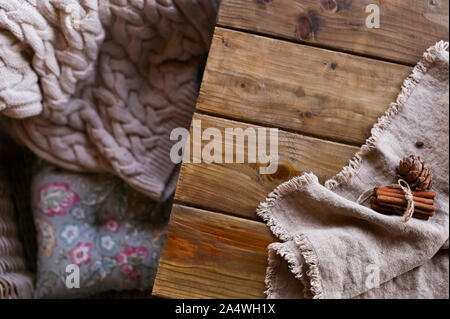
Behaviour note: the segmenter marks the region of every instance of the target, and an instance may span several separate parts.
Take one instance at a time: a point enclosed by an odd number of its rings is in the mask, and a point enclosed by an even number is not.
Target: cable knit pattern
[[[38,83],[38,78],[35,72],[31,68],[26,56],[25,49],[26,47],[16,39],[8,32],[0,31],[0,111],[5,115],[15,118],[22,118],[36,115],[40,113],[42,109],[41,99],[42,99]]]
[[[172,143],[169,138],[171,130],[176,127],[188,127],[194,109],[198,88],[198,73],[201,57],[208,49],[218,6],[218,0],[26,0],[0,0],[0,28],[7,38],[12,36],[31,51],[28,68],[20,85],[22,91],[38,93],[33,86],[36,82],[34,76],[39,77],[42,99],[42,111],[40,115],[22,120],[10,119],[3,121],[15,135],[38,155],[60,166],[79,171],[112,172],[126,180],[130,185],[157,200],[165,199],[173,192],[177,175],[169,156]],[[0,78],[0,89],[14,85]],[[14,109],[14,102],[5,103],[5,109]],[[0,90],[0,108],[5,97]],[[0,56],[12,54],[0,49]],[[13,72],[11,67],[4,63],[8,72]],[[30,77],[24,85],[26,76]],[[25,103],[17,100],[16,104]]]

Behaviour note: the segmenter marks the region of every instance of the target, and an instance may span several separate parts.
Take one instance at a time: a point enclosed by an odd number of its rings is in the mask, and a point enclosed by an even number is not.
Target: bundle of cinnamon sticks
[[[404,192],[400,189],[385,187],[374,188],[374,192],[370,199],[371,208],[380,213],[392,215],[392,214],[403,215],[403,214],[407,207],[407,201]],[[412,217],[420,219],[427,220],[435,214],[436,208],[434,205],[434,200],[436,196],[436,192],[426,191],[412,191],[414,204],[414,212]]]

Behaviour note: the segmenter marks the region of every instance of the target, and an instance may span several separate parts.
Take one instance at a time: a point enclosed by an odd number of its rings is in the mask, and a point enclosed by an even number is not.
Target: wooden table
[[[448,0],[337,0],[337,11],[332,1],[306,0],[222,0],[217,23],[201,87],[194,119],[201,120],[203,128],[214,127],[222,130],[227,127],[275,127],[279,129],[279,153],[281,162],[296,173],[312,171],[323,181],[333,176],[345,165],[369,135],[372,126],[398,94],[403,81],[428,47],[441,39],[448,40]],[[181,170],[167,236],[153,292],[157,297],[172,298],[264,298],[264,282],[267,259],[267,245],[275,240],[265,225],[256,217],[255,209],[268,193],[292,174],[260,175],[257,164],[208,164],[183,163]],[[377,4],[380,9],[380,29],[366,28],[366,6],[370,4]]]

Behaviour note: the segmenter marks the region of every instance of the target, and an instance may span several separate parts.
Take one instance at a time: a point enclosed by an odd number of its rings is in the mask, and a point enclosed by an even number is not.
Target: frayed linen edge
[[[312,298],[317,299],[323,298],[323,292],[318,264],[318,259],[311,244],[304,235],[297,235],[293,237],[280,225],[276,217],[271,213],[271,209],[276,205],[279,199],[312,183],[318,183],[318,177],[311,173],[306,173],[281,184],[269,194],[265,202],[261,202],[257,210],[257,215],[263,219],[270,228],[274,235],[284,241],[288,241],[293,240],[300,250],[303,257],[308,268],[306,275],[309,281]],[[301,280],[305,287],[308,287],[303,271],[303,267],[296,262],[294,256],[287,250],[282,248],[276,243],[269,245],[269,249],[273,249],[283,258],[287,261],[290,269],[294,274],[296,279]],[[273,279],[275,269],[277,265],[274,256],[269,256],[269,264],[266,271],[266,277],[265,282],[267,289],[265,292],[270,299],[273,294],[273,288],[271,283]]]
[[[290,270],[299,281],[303,284],[304,292],[304,296],[308,298],[319,299],[323,298],[322,286],[320,280],[320,274],[317,262],[317,258],[306,236],[299,235],[294,237],[294,244],[298,247],[307,267],[304,267],[304,264],[299,263],[295,255],[281,243],[273,243],[269,245],[268,268],[267,266],[265,283],[267,288],[265,292],[268,298],[271,299],[276,298],[272,283],[276,273],[276,269],[280,263],[276,257],[276,254],[286,261]]]

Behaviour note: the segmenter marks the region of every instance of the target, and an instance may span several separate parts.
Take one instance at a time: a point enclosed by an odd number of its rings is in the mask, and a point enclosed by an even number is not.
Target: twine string
[[[413,195],[408,183],[403,179],[399,179],[398,181],[398,185],[403,191],[405,195],[405,199],[407,200],[407,207],[403,215],[403,222],[405,223],[409,221],[409,220],[412,216],[414,212],[414,204]]]
[[[373,188],[371,188],[361,194],[357,200],[357,204],[361,205],[363,203],[369,199],[372,196],[373,192]]]

